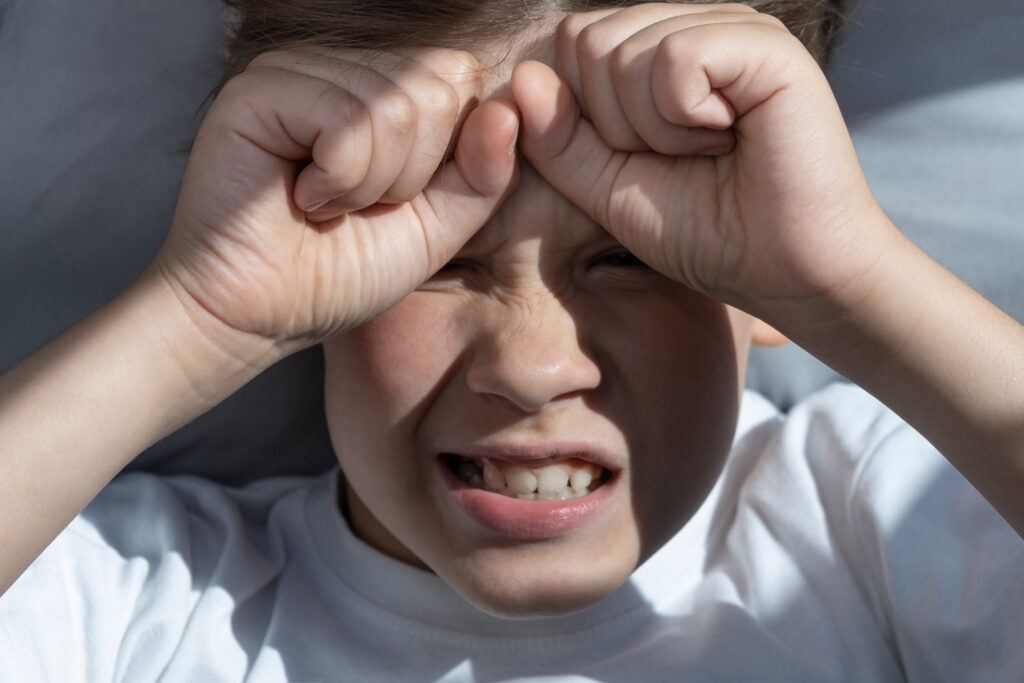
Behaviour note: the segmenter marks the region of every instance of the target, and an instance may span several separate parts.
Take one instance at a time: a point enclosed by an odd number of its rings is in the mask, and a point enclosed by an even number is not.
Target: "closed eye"
[[[459,291],[472,287],[476,279],[475,274],[479,271],[478,266],[474,261],[461,258],[454,258],[445,264],[426,281],[417,288],[422,291]]]
[[[472,263],[467,260],[459,258],[453,258],[442,266],[434,276],[442,276],[459,274],[472,268]]]
[[[605,253],[599,256],[595,261],[595,265],[600,266],[608,266],[620,268],[649,268],[646,264],[626,249],[617,249]]]

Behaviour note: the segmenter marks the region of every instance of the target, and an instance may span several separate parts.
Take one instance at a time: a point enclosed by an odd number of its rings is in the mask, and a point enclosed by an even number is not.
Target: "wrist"
[[[151,344],[163,351],[169,380],[181,382],[180,389],[195,402],[188,412],[194,412],[190,419],[211,408],[286,355],[275,341],[259,335],[232,328],[200,305],[157,264],[147,269],[125,294],[131,306],[145,319],[144,328]]]
[[[5,549],[0,561],[0,594],[113,476],[144,449],[203,412],[251,379],[270,359],[258,354],[246,357],[237,343],[224,338],[215,342],[196,328],[175,294],[160,277],[149,270],[126,291],[0,376],[0,457],[0,544]]]
[[[842,241],[826,239],[797,261],[787,265],[780,278],[784,284],[773,295],[735,304],[772,326],[788,338],[842,373],[840,366],[862,362],[858,355],[871,346],[870,341],[880,333],[879,324],[892,314],[893,292],[903,288],[902,281],[916,264],[930,260],[895,227],[876,204],[861,213],[855,225],[843,225],[839,232],[856,236]]]

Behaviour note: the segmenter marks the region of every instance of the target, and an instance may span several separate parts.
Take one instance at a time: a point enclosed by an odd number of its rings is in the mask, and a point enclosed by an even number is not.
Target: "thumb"
[[[442,164],[421,194],[411,201],[412,207],[421,218],[425,237],[429,248],[429,267],[431,274],[442,267],[475,232],[489,220],[517,184],[519,175],[515,151],[520,122],[516,106],[508,100],[494,99],[483,103],[471,112],[463,125],[454,149],[454,161]]]
[[[550,67],[538,62],[523,62],[514,69],[511,81],[512,89],[521,113],[520,149],[535,168],[557,190],[604,227],[610,227],[609,202],[617,175],[630,155],[626,152],[613,150],[605,143],[589,121],[584,118],[571,89]]]
[[[653,152],[629,152],[611,148],[582,114],[571,89],[552,69],[538,62],[523,62],[513,71],[512,86],[521,114],[520,148],[526,158],[547,182],[604,228],[642,261],[667,276],[685,284],[695,282],[684,263],[672,255],[689,252],[680,245],[693,231],[678,229],[682,226],[712,225],[713,210],[696,198],[713,196],[715,187],[707,182],[715,176],[706,171],[716,162],[709,156],[668,156]]]

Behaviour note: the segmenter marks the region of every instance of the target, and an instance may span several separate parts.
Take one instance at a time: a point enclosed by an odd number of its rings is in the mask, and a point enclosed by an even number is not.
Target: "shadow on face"
[[[441,272],[380,317],[326,343],[326,406],[333,443],[349,485],[349,523],[364,540],[397,559],[434,570],[471,602],[487,611],[507,615],[562,613],[587,606],[612,592],[643,561],[684,525],[712,487],[731,443],[751,326],[749,318],[689,290],[643,265],[530,169],[525,167],[521,184],[499,211]],[[580,501],[600,500],[564,533],[519,533],[535,516],[526,503],[495,492],[477,491],[468,495],[484,499],[485,513],[510,516],[496,527],[453,492],[450,455],[493,460],[503,467],[590,459],[600,464],[607,482]],[[577,507],[567,506],[562,517],[578,514]]]

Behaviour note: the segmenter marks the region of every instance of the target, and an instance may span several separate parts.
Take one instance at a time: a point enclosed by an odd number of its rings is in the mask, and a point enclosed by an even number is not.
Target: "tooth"
[[[556,465],[549,465],[538,470],[536,474],[537,488],[538,496],[543,498],[552,499],[558,499],[560,495],[564,492],[569,481],[569,477],[564,468]]]
[[[526,468],[518,466],[512,466],[507,469],[505,473],[505,478],[508,488],[515,494],[528,494],[534,492],[537,486],[537,479],[531,471]]]
[[[586,491],[590,485],[593,479],[591,472],[589,468],[585,468],[575,470],[570,477],[570,485],[573,490],[579,492]]]
[[[463,481],[475,487],[479,487],[482,483],[479,468],[469,461],[464,461],[459,464],[457,475]]]
[[[483,461],[483,477],[484,487],[489,490],[497,492],[505,488],[506,484],[505,477],[500,468],[488,461]]]

